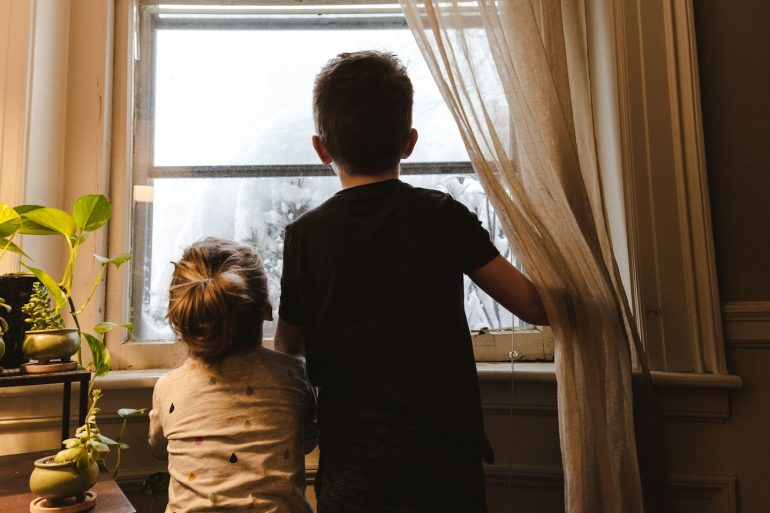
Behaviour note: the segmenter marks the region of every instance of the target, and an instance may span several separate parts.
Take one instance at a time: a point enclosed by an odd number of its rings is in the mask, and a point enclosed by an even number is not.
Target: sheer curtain
[[[567,513],[630,513],[644,511],[634,432],[631,355],[641,352],[610,245],[597,162],[589,78],[584,0],[426,1],[400,0],[408,23],[459,126],[475,169],[506,228],[506,233],[518,258],[544,298],[557,343],[556,354],[560,439],[565,477],[565,504]]]

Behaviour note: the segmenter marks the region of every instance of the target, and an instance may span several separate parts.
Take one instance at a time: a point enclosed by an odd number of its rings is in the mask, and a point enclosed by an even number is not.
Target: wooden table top
[[[29,477],[34,467],[34,461],[53,452],[45,451],[43,452],[27,453],[4,456],[0,456],[0,512],[5,513],[29,513],[30,502],[36,497],[29,491]],[[92,489],[97,495],[96,506],[89,511],[96,513],[136,513],[136,511],[107,471],[102,471],[98,481]]]

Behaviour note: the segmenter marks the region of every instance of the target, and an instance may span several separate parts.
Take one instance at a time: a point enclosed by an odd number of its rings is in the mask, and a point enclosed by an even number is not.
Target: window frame
[[[143,119],[137,116],[132,120],[140,136],[132,135],[130,125],[121,125],[121,138],[128,141],[127,148],[134,148],[133,155],[128,151],[122,156],[125,163],[122,180],[124,204],[123,211],[137,205],[129,196],[148,195],[150,191],[132,183],[132,169],[141,168],[145,170],[139,178],[202,177],[298,176],[331,176],[329,168],[323,165],[300,165],[156,166],[151,163],[154,137],[150,114]],[[110,344],[115,367],[120,369],[141,368],[156,366],[171,367],[177,364],[185,355],[183,346],[176,341],[154,340],[121,340]],[[143,46],[147,55],[155,56],[153,31],[157,30],[150,17],[161,12],[153,8],[142,12],[140,6],[154,2],[141,0],[131,2],[132,13],[125,28],[126,35],[130,38],[135,26],[140,26],[139,38],[129,40],[129,45]],[[474,174],[470,161],[459,162],[401,163],[402,175],[431,174]],[[530,360],[546,358],[554,352],[542,348],[550,342],[552,348],[552,338],[544,337],[541,328],[516,329],[516,341],[521,340],[522,347],[540,347],[540,351],[522,353],[522,359]],[[113,274],[119,274],[124,286],[132,290],[128,298],[111,295],[108,301],[108,311],[120,310],[123,318],[129,318],[132,304],[138,304],[142,291],[133,290],[131,280],[125,271],[109,270]],[[134,69],[128,61],[125,67],[129,74],[126,83],[130,89],[134,84],[134,72],[150,76],[154,64],[150,58],[139,59]],[[138,225],[146,227],[135,232],[126,218],[122,223],[131,235],[125,245],[132,241],[132,237],[146,237],[150,229],[151,211],[140,212]],[[133,95],[125,105],[125,112],[154,112],[152,94],[140,95],[140,103],[135,106],[131,103],[138,100]],[[387,19],[381,28],[407,28],[398,6],[382,8],[378,6],[378,13],[398,15]],[[508,341],[496,343],[501,347],[497,354],[510,353],[510,330],[495,332],[495,340]],[[145,256],[140,252],[134,252],[134,262],[141,262]],[[269,13],[287,12],[279,5]],[[362,12],[363,8],[354,7],[348,10],[353,13]],[[272,338],[266,337],[265,345],[272,348]],[[247,26],[265,26],[265,23],[253,22]],[[201,24],[185,24],[190,28],[201,28]],[[285,28],[294,28],[299,24],[290,22]],[[380,3],[363,1],[361,6]],[[304,20],[299,25],[313,26]],[[135,59],[140,51],[133,49]],[[241,7],[250,13],[251,7]],[[327,5],[335,2],[320,2]],[[172,24],[164,21],[163,26]],[[148,244],[139,245],[145,249]],[[488,354],[487,350],[479,354]]]
[[[600,160],[614,248],[631,304],[648,350],[665,355],[657,370],[699,374],[727,374],[722,335],[702,134],[692,0],[675,0],[669,4],[646,4],[630,10],[623,0],[598,0],[587,7],[587,27]],[[110,233],[110,247],[125,248],[130,223],[125,213],[130,203],[130,154],[124,150],[130,139],[131,91],[125,87],[133,82],[130,63],[125,60],[131,44],[131,25],[136,22],[136,0],[115,0],[115,64],[116,76],[113,107],[112,195],[115,210]],[[134,344],[109,343],[118,368],[166,366],[161,352],[167,352],[168,343],[159,348],[144,343],[140,352]],[[676,193],[665,206],[655,205],[656,211],[676,213],[678,223],[666,223],[648,214],[655,192],[670,186],[662,170],[673,172]],[[109,280],[123,285],[108,288],[107,313],[117,319],[125,308],[126,270],[110,271]],[[684,277],[681,283],[664,285],[677,289],[679,300],[666,304],[666,290],[656,287],[670,261],[675,263],[673,271]],[[668,366],[665,352],[682,354],[689,365]],[[688,329],[681,337],[665,326],[687,318]],[[309,0],[302,3],[305,10],[331,2]],[[360,0],[361,5],[389,3],[393,2]],[[292,0],[270,2],[274,5],[294,5]],[[681,244],[667,245],[662,242],[673,237]],[[654,88],[658,101],[647,96]],[[661,152],[650,152],[655,148],[666,148]]]

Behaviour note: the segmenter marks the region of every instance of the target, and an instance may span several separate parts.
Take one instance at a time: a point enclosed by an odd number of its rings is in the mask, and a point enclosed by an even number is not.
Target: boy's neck
[[[399,178],[400,167],[396,167],[394,170],[373,176],[369,175],[351,175],[342,170],[337,173],[343,189],[346,189],[358,186]]]

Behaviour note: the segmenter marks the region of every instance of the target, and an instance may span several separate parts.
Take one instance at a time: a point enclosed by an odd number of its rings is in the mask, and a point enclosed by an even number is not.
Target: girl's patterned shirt
[[[209,366],[190,358],[180,367],[158,380],[153,393],[153,410],[150,417],[150,445],[156,454],[167,451],[171,478],[167,513],[245,511],[280,513],[310,513],[311,509],[304,497],[305,485],[304,454],[312,450],[316,442],[315,419],[315,394],[308,382],[303,359],[259,347],[247,352],[230,356],[216,366]]]

